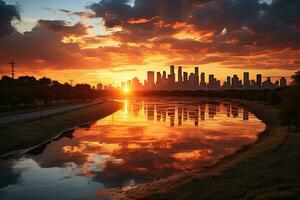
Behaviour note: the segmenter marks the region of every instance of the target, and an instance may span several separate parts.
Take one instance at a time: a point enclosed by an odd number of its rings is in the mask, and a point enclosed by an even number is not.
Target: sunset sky
[[[64,82],[72,79],[76,82],[86,82],[96,86],[97,82],[118,84],[137,75],[143,81],[148,70],[160,71],[169,69],[169,65],[182,65],[186,71],[192,72],[194,66],[199,66],[200,72],[213,73],[223,81],[227,75],[240,74],[244,71],[250,71],[252,79],[257,72],[274,77],[289,76],[300,69],[300,0],[294,0],[134,0],[0,0],[0,75],[9,75],[10,69],[8,64],[12,58],[16,60],[16,75],[33,75],[39,77],[46,76]]]

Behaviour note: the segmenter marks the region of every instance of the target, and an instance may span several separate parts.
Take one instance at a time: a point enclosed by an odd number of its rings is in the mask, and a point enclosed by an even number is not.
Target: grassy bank
[[[299,199],[300,191],[299,187],[300,183],[300,133],[293,132],[289,132],[287,126],[280,126],[279,120],[280,118],[278,110],[274,107],[253,102],[239,101],[239,103],[246,107],[260,119],[266,123],[267,127],[265,131],[260,135],[258,140],[254,143],[243,147],[234,154],[224,158],[214,165],[208,167],[204,170],[197,170],[171,176],[171,177],[154,182],[140,185],[130,188],[103,191],[99,192],[98,196],[110,196],[114,199],[141,199],[145,200],[162,199],[189,199],[187,200],[196,199]]]
[[[57,136],[64,131],[75,127],[81,124],[89,123],[97,120],[103,117],[107,116],[121,108],[123,104],[113,101],[107,101],[96,105],[83,108],[76,110],[42,119],[24,123],[4,125],[1,125],[0,130],[0,156],[1,156],[19,151],[30,148],[49,140]]]

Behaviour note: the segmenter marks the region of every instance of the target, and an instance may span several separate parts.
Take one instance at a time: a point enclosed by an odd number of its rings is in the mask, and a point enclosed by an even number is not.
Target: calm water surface
[[[72,132],[68,132],[61,138],[20,157],[0,163],[0,199],[22,200],[27,199],[33,200],[38,199],[48,200],[57,199],[94,199],[95,192],[105,188],[118,187],[147,182],[183,171],[197,169],[212,164],[224,156],[232,153],[243,145],[251,143],[256,140],[256,134],[264,130],[265,125],[247,110],[235,105],[220,103],[207,103],[199,101],[177,100],[140,99],[136,100],[122,100],[125,105],[123,109],[90,125],[78,128]]]

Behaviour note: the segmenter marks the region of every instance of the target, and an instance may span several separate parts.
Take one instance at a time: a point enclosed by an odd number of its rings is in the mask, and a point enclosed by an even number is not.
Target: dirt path
[[[107,116],[120,109],[124,105],[118,102],[106,100],[104,102],[85,105],[81,107],[61,109],[57,110],[54,112],[51,111],[47,112],[48,116],[31,121],[37,117],[35,113],[33,113],[27,117],[18,118],[27,121],[25,122],[20,122],[16,124],[9,123],[0,125],[0,158],[1,158],[18,153],[23,153],[41,144],[46,143],[61,135],[64,131],[70,130],[80,125],[96,121],[101,118]]]
[[[0,117],[0,125],[9,124],[13,124],[20,123],[37,120],[39,119],[48,117],[60,114],[78,109],[103,103],[105,101],[101,100],[102,101],[97,100],[99,101],[88,102],[90,103],[84,103],[56,108],[49,109],[45,110],[19,114],[2,117]]]

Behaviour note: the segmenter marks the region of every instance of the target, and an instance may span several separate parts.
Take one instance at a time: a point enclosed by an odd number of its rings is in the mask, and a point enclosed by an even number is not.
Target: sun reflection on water
[[[35,190],[39,192],[40,188],[34,188],[41,182],[46,185],[49,191],[60,191],[62,186],[61,179],[77,198],[82,196],[100,188],[118,187],[151,181],[187,170],[200,169],[204,166],[210,165],[224,156],[232,153],[242,146],[255,141],[258,133],[264,130],[265,125],[252,114],[242,107],[227,103],[211,103],[187,100],[139,99],[125,99],[123,109],[89,126],[77,128],[72,135],[53,142],[40,152],[25,156],[15,161],[12,167],[22,177],[19,182],[5,190],[5,194],[14,195],[9,191]],[[65,198],[64,193],[59,193],[61,198]],[[37,177],[33,174],[44,174]],[[27,180],[25,184],[22,180]],[[77,192],[81,194],[76,196]]]

